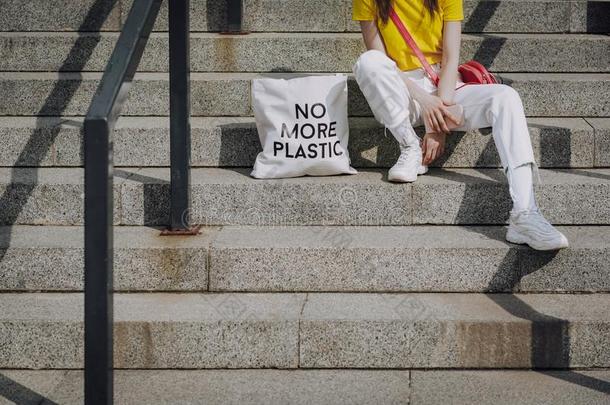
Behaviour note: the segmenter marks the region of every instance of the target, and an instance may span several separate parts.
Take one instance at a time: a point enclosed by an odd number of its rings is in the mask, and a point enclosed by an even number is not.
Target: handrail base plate
[[[247,35],[251,33],[250,31],[246,31],[243,30],[239,31],[221,31],[220,30],[219,35]]]
[[[161,231],[160,236],[193,236],[201,234],[201,231],[202,225],[195,225],[185,229],[170,229],[168,228]]]

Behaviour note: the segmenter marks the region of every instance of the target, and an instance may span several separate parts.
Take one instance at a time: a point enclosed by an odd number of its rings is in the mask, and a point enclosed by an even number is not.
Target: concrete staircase
[[[169,154],[166,8],[160,16],[115,135],[115,356],[116,403],[299,404],[578,403],[605,404],[610,396],[610,3],[606,1],[512,0],[466,1],[462,58],[482,61],[522,94],[542,179],[536,194],[543,213],[570,237],[570,250],[541,253],[503,241],[510,200],[489,129],[452,134],[447,153],[430,173],[411,185],[389,184],[384,170],[397,158],[397,144],[374,119],[354,80],[350,80],[350,150],[359,175],[260,181],[247,176],[260,148],[250,106],[250,80],[255,77],[349,71],[363,48],[357,24],[350,21],[352,0],[246,0],[245,27],[254,32],[247,36],[218,36],[224,16],[220,1],[191,0],[192,8],[193,222],[206,225],[200,237],[159,237],[159,228],[168,222]],[[0,403],[81,403],[83,354],[83,207],[82,120],[130,6],[129,0],[3,0],[0,4],[0,274]]]

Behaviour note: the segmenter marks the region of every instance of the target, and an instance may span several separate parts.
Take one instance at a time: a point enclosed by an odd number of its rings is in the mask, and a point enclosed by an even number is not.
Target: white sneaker
[[[388,180],[394,182],[413,182],[417,179],[417,175],[425,173],[427,171],[427,167],[421,165],[422,159],[422,149],[415,143],[406,146],[400,145],[401,153],[396,163],[388,172]],[[425,170],[421,173],[423,167]]]
[[[508,230],[506,236],[506,240],[512,243],[521,244],[526,244],[536,250],[556,250],[568,247],[569,244],[567,238],[547,221],[538,210],[532,210],[528,211],[521,211],[510,215]]]

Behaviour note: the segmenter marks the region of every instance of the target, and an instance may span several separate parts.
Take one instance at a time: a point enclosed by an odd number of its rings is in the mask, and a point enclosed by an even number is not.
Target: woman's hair
[[[394,0],[375,0],[377,12],[377,17],[385,24],[387,24],[389,18],[389,14],[391,6]],[[438,0],[415,0],[418,1],[423,1],[431,16],[433,16],[438,9]]]

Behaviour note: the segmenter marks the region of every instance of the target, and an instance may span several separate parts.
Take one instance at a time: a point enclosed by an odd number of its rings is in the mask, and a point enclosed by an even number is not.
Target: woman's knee
[[[519,93],[512,87],[505,84],[497,84],[497,89],[494,95],[494,99],[501,104],[508,105],[516,105],[521,106],[521,99]]]
[[[393,67],[394,61],[388,57],[385,53],[378,50],[372,49],[374,50],[369,50],[361,54],[354,65],[353,71],[356,75],[363,74],[368,75],[374,72],[378,72],[387,67]]]
[[[517,91],[508,85],[502,84],[493,84],[493,91],[489,100],[490,104],[490,109],[488,113],[493,115],[498,114],[523,113],[523,105],[520,97]]]

